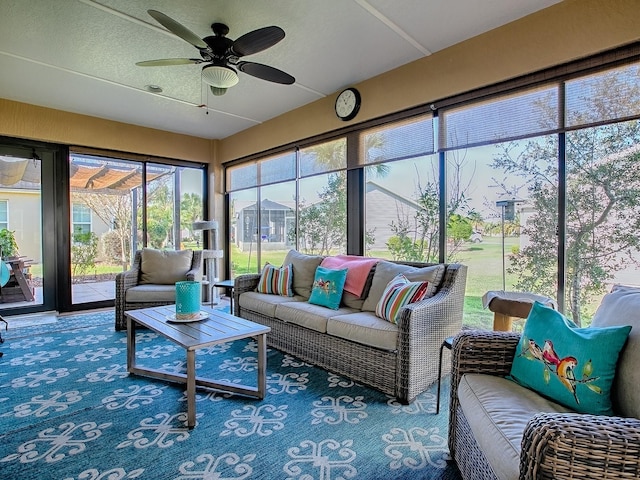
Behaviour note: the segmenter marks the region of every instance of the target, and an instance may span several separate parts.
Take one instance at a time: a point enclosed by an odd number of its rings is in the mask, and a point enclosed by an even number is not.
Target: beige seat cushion
[[[278,295],[253,292],[244,292],[239,298],[239,304],[241,308],[256,312],[269,317],[275,317],[276,307],[282,303],[300,301],[307,302],[303,297],[290,297]]]
[[[193,254],[192,250],[182,250],[178,251],[166,250],[159,250],[144,248],[141,253],[141,275],[140,284],[147,284],[170,285],[180,281],[186,280],[186,275],[191,268]]]
[[[614,411],[621,412],[623,416],[640,418],[640,287],[618,285],[614,285],[610,293],[605,295],[593,318],[591,327],[602,327],[626,325],[632,326],[627,342],[621,353],[618,361],[616,375],[612,390],[612,400],[614,407]]]
[[[275,316],[282,321],[291,323],[323,333],[327,333],[327,321],[331,316],[350,313],[355,311],[345,307],[341,307],[337,310],[333,310],[326,307],[308,303],[307,301],[298,302],[282,303],[277,306]]]
[[[397,350],[398,326],[376,316],[370,312],[358,312],[352,314],[332,316],[327,323],[327,333],[331,335],[362,344],[389,351]]]
[[[523,434],[527,423],[536,413],[571,412],[571,410],[544,398],[536,393],[502,377],[479,374],[464,374],[461,379],[458,389],[458,395],[461,407],[477,442],[498,479],[503,480],[517,480],[519,476],[519,461]]]
[[[159,302],[175,303],[175,285],[165,285],[145,284],[132,287],[126,290],[125,299],[126,303],[151,303]]]
[[[387,285],[394,277],[401,273],[405,275],[410,282],[426,281],[430,283],[429,288],[427,293],[427,297],[432,296],[440,285],[446,269],[445,265],[441,264],[420,268],[413,267],[394,263],[386,261],[380,261],[376,266],[369,293],[362,306],[362,310],[374,312],[377,304],[382,296]]]

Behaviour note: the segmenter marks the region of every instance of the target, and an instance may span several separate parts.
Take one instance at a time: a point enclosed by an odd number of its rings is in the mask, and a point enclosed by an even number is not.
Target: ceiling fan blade
[[[171,59],[166,59],[150,60],[146,61],[136,62],[136,65],[145,67],[150,66],[166,66],[177,65],[196,64],[204,62],[199,59],[177,58],[169,58]]]
[[[148,10],[149,15],[151,16],[159,23],[176,35],[197,48],[202,49],[206,49],[207,45],[203,40],[187,28],[161,12],[154,10]]]
[[[270,66],[253,62],[238,62],[237,67],[239,70],[252,76],[275,83],[285,84],[289,85],[295,83],[295,78],[285,72]]]
[[[274,45],[283,39],[286,36],[284,30],[276,26],[267,26],[247,33],[236,39],[232,46],[233,53],[240,57],[242,56],[254,54],[264,50]]]

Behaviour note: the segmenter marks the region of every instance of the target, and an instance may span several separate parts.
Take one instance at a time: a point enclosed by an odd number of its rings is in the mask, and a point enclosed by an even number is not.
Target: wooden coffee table
[[[203,306],[202,310],[210,315],[207,319],[186,323],[175,323],[167,319],[176,312],[174,305],[126,311],[127,325],[127,369],[131,373],[187,384],[187,427],[194,428],[196,421],[195,390],[197,385],[227,392],[240,394],[262,399],[266,392],[266,335],[271,328],[226,313]],[[195,376],[195,350],[248,337],[256,337],[258,345],[257,387],[234,384]],[[146,327],[186,349],[187,369],[186,374],[136,366],[135,343],[135,332],[137,324]]]

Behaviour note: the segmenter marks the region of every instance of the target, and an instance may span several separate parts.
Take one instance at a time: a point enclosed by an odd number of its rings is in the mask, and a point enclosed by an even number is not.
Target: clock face
[[[349,120],[355,117],[358,112],[360,105],[360,94],[355,88],[349,88],[340,93],[337,98],[335,104],[335,111],[337,116],[341,119],[345,121]]]

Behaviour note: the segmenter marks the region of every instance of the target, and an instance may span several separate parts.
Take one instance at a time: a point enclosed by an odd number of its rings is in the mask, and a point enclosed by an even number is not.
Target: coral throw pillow
[[[309,303],[327,307],[336,310],[339,308],[347,275],[347,269],[330,269],[320,266],[317,267],[312,288],[311,294],[308,301]]]
[[[376,305],[375,315],[392,323],[396,324],[401,310],[405,306],[428,297],[429,289],[429,282],[410,282],[403,274],[399,274],[387,284],[382,296]]]
[[[285,265],[279,268],[268,263],[266,263],[262,271],[256,291],[260,293],[273,294],[292,297],[293,295],[292,283],[293,271],[291,264]]]
[[[631,326],[623,326],[579,328],[559,312],[538,302],[535,302],[526,321],[522,335],[518,344],[511,371],[509,376],[518,383],[556,402],[579,412],[600,415],[609,415],[613,414],[610,393],[616,370],[617,360],[631,330]]]

